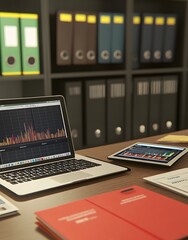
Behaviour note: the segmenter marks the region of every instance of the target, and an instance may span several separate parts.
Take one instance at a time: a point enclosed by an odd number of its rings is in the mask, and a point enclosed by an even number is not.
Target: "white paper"
[[[38,45],[37,28],[35,27],[25,27],[24,29],[25,43],[25,47],[29,47],[36,48]]]
[[[160,183],[171,186],[171,187],[176,188],[182,191],[184,191],[188,193],[188,167],[186,171],[179,171],[178,173],[170,174],[163,178],[159,180]]]
[[[7,47],[17,47],[18,45],[18,36],[17,27],[15,26],[5,26],[4,29],[5,45]]]
[[[156,175],[144,178],[145,180],[152,183],[168,189],[181,194],[188,197],[188,168],[184,168],[180,169],[168,172],[161,174]]]

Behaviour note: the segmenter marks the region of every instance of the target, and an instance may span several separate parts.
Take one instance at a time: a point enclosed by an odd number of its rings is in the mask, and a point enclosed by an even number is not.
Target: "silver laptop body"
[[[62,96],[45,96],[43,97],[37,97],[1,100],[0,101],[0,184],[3,186],[18,195],[25,195],[40,191],[65,185],[115,173],[128,171],[129,169],[83,156],[75,154],[71,134],[64,97]],[[69,160],[74,160],[75,158],[80,161],[89,162],[91,163],[92,167],[60,173],[58,175],[54,175],[53,170],[53,163],[60,165],[65,163]],[[50,171],[53,173],[49,176],[38,177],[38,179],[32,178],[32,171],[35,171],[35,167],[39,167],[39,174],[45,175],[45,171]],[[14,180],[15,173],[24,172],[26,172],[24,180]],[[10,179],[10,174],[14,178],[8,181],[7,180],[7,175]],[[28,178],[27,172],[31,173],[29,181]],[[50,165],[50,170],[48,169]]]

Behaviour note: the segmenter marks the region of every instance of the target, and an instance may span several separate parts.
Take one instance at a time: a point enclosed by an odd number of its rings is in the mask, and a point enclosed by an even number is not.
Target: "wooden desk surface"
[[[76,200],[85,198],[90,196],[117,189],[130,186],[135,184],[162,194],[185,203],[188,203],[188,199],[182,196],[156,186],[150,184],[144,181],[143,178],[144,177],[186,167],[188,167],[188,153],[183,157],[170,168],[166,167],[158,166],[141,163],[125,162],[117,161],[116,164],[129,167],[131,168],[131,172],[127,173],[114,174],[114,175],[103,177],[77,184],[75,184],[46,191],[23,197],[19,197],[1,187],[1,194],[9,200],[19,208],[21,214],[0,219],[0,239],[3,240],[27,240],[38,240],[51,239],[37,228],[35,224],[35,216],[34,212],[44,209],[53,207]],[[107,156],[139,140],[132,140],[125,142],[119,143],[93,148],[78,151],[78,153],[113,163],[115,162],[107,160]],[[156,140],[168,134],[164,134],[158,136],[141,139],[140,141],[145,142],[156,143]],[[179,131],[172,134],[182,135],[188,135],[188,129],[183,131]],[[172,144],[170,145],[184,146],[188,147],[188,144]]]

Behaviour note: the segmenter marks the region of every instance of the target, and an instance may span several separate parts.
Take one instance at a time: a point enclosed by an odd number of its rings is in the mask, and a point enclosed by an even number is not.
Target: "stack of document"
[[[152,176],[143,178],[145,179],[145,180],[152,183],[168,189],[183,195],[188,197],[188,168],[184,168],[180,169],[172,171],[165,173]]]

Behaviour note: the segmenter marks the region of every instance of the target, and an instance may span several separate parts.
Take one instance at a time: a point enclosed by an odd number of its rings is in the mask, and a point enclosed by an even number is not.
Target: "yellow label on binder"
[[[156,25],[164,25],[164,17],[156,17],[155,22]]]
[[[111,23],[111,19],[110,16],[100,16],[100,23],[105,24],[110,24]]]
[[[86,22],[86,15],[84,14],[76,14],[75,17],[75,21],[78,22]]]
[[[137,25],[141,23],[141,19],[140,16],[134,16],[133,19],[133,24],[136,24]]]
[[[113,18],[113,22],[116,24],[123,24],[124,23],[124,19],[123,16],[114,16]]]
[[[152,16],[148,16],[144,18],[144,23],[147,24],[153,24],[153,17]]]
[[[92,24],[96,23],[96,16],[94,15],[88,15],[87,20],[87,22]]]
[[[19,18],[19,13],[5,12],[0,12],[0,17],[11,18]]]
[[[19,18],[20,16],[20,18],[33,19],[38,19],[38,14],[31,14],[23,13],[25,14],[20,14]]]
[[[176,23],[176,19],[173,17],[168,17],[167,20],[167,25],[175,25]]]
[[[72,14],[66,13],[61,13],[60,16],[60,21],[67,22],[72,22]]]

